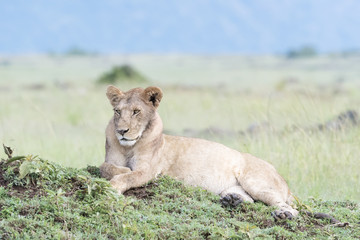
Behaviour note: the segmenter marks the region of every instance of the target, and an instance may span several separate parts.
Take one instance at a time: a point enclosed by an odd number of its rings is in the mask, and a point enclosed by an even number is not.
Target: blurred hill
[[[196,1],[188,0],[171,1],[161,0],[150,1],[140,0],[136,1],[114,0],[97,1],[93,0],[83,1],[74,1],[70,0],[56,1],[37,0],[29,1],[13,0],[15,1],[2,1],[0,9],[0,53],[64,52],[75,46],[86,50],[104,53],[118,52],[123,53],[179,53],[248,53],[252,54],[275,53],[283,53],[291,49],[306,45],[313,46],[321,52],[327,52],[360,48],[360,32],[357,28],[360,24],[360,1],[354,0],[334,1],[320,0],[316,1],[308,0],[275,0],[265,1],[261,0],[243,1],[200,0]]]

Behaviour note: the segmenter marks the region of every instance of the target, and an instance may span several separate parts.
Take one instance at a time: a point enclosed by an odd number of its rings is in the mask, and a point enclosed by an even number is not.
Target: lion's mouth
[[[119,142],[122,146],[132,146],[136,143],[139,138],[139,136],[133,139],[131,139],[123,137],[118,138]]]
[[[121,141],[129,141],[129,142],[133,141],[137,141],[139,138],[139,136],[134,139],[130,139],[123,137],[119,140]]]

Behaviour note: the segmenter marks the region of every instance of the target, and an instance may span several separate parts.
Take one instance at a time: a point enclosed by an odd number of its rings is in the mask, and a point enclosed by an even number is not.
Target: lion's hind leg
[[[254,201],[244,190],[241,186],[234,186],[225,190],[220,194],[221,198],[220,201],[222,205],[227,206],[235,207],[245,201],[246,202],[254,202]]]
[[[279,209],[272,214],[276,218],[284,219],[285,218],[290,219],[298,215],[298,211],[294,209],[289,205],[291,201],[291,194],[288,186],[285,181],[278,173],[274,167],[268,163],[249,154],[242,154],[246,160],[246,168],[241,175],[237,174],[236,176],[239,183],[243,188],[246,192],[249,195],[255,200],[261,201],[268,205],[275,206]]]
[[[275,191],[273,188],[269,187],[260,188],[256,187],[251,187],[253,188],[247,189],[247,190],[250,195],[256,200],[257,200],[261,201],[270,206],[275,206],[279,209],[275,211],[272,214],[275,219],[292,219],[292,218],[297,216],[298,215],[298,211],[292,208],[287,202],[288,199],[283,197],[283,194],[279,191]]]

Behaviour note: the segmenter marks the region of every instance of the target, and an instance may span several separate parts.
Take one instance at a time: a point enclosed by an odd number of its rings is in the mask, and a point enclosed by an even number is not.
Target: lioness
[[[163,95],[161,90],[157,87],[137,88],[124,92],[113,86],[108,86],[106,94],[114,110],[114,115],[111,119],[106,129],[106,152],[105,161],[100,167],[101,175],[110,181],[111,185],[120,193],[132,188],[140,186],[155,178],[159,174],[167,175],[191,185],[198,186],[220,195],[222,204],[235,206],[244,201],[251,202],[258,200],[272,206],[277,206],[278,210],[274,212],[276,218],[292,218],[299,213],[290,206],[293,197],[285,181],[270,164],[249,154],[239,152],[218,143],[200,139],[171,136],[163,134],[163,124],[157,110]]]

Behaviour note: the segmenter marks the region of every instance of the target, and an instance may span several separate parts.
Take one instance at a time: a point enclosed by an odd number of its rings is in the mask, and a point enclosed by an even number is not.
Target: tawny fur
[[[251,202],[258,200],[272,206],[277,206],[281,212],[290,212],[294,217],[299,213],[291,207],[292,195],[284,179],[280,176],[272,165],[249,154],[241,153],[218,143],[200,139],[171,136],[163,134],[163,127],[161,119],[156,110],[162,98],[162,91],[156,87],[151,87],[144,89],[136,88],[124,93],[114,86],[108,86],[107,95],[114,109],[114,114],[106,129],[106,154],[105,161],[100,167],[101,175],[111,181],[112,186],[120,193],[132,188],[140,186],[155,178],[160,173],[182,181],[187,184],[201,187],[222,196],[235,193],[241,196],[242,200]]]

